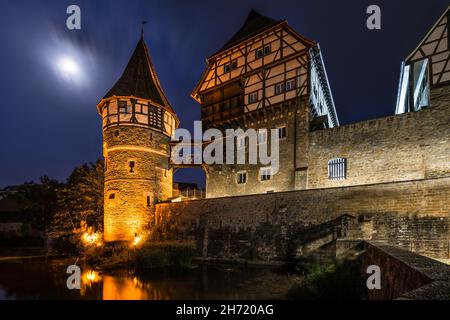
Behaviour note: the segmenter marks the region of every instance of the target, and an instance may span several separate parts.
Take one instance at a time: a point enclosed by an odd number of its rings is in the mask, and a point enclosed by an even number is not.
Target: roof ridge
[[[247,17],[242,25],[225,44],[222,48],[212,55],[210,57],[214,56],[223,51],[246,39],[263,31],[269,29],[284,21],[282,20],[276,20],[272,18],[263,15],[252,8]]]

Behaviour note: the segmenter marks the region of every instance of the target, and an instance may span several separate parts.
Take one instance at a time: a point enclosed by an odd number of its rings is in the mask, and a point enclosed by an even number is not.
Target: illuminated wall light
[[[101,246],[102,244],[100,234],[96,232],[85,232],[82,237],[82,240],[85,246],[94,246],[92,245]]]
[[[132,244],[132,246],[136,247],[138,244],[142,242],[142,237],[140,235],[136,234],[135,234]]]

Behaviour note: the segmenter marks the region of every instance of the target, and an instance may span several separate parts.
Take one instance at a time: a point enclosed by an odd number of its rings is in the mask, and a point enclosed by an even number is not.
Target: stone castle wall
[[[363,242],[364,251],[361,261],[361,273],[364,279],[368,278],[367,268],[372,265],[380,266],[380,280],[381,288],[377,290],[366,290],[368,300],[375,300],[407,299],[420,300],[449,300],[449,282],[450,266],[442,263],[397,247],[375,242]]]
[[[168,238],[197,240],[199,251],[206,257],[258,260],[290,260],[328,243],[336,238],[378,240],[407,247],[414,251],[436,257],[448,258],[450,247],[450,178],[442,178],[358,186],[284,192],[269,194],[211,199],[173,203],[161,203],[156,205],[155,221],[156,225],[156,236],[166,239]]]
[[[308,188],[319,188],[389,182],[450,176],[450,110],[449,105],[442,104],[415,112],[366,121],[349,125],[309,133],[308,166]],[[337,157],[347,158],[347,178],[343,180],[328,181],[328,160]]]
[[[285,125],[287,129],[287,138],[280,141],[280,171],[268,181],[259,181],[259,165],[233,165],[211,166],[207,178],[207,197],[218,197],[294,190],[359,185],[450,176],[450,87],[442,87],[431,90],[432,107],[415,112],[375,119],[323,130],[309,131],[308,110],[300,102],[296,102],[298,106],[294,112],[288,113],[279,112],[260,121],[246,124],[251,128],[275,128]],[[343,180],[328,180],[328,161],[338,157],[347,158],[347,178]],[[238,185],[236,179],[237,171],[247,171],[247,184]]]
[[[143,230],[149,226],[154,210],[154,203],[172,197],[172,170],[167,170],[169,153],[168,148],[169,137],[144,127],[122,125],[115,127],[109,127],[104,132],[104,154],[106,163],[105,178],[105,192],[104,207],[105,241],[131,241],[136,234],[141,234]],[[135,162],[132,174],[129,165],[130,160]]]

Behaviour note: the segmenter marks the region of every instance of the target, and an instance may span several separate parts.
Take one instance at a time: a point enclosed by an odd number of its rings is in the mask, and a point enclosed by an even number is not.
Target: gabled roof
[[[207,65],[190,96],[199,102],[198,95],[201,86],[207,76],[209,71],[212,67],[212,64],[216,58],[216,56],[228,50],[232,50],[231,48],[251,39],[258,36],[259,34],[278,27],[283,28],[289,32],[307,47],[312,47],[317,45],[317,42],[306,38],[299,34],[288,25],[286,20],[277,20],[263,16],[254,10],[252,9],[248,15],[243,25],[221,49],[206,59]]]
[[[175,114],[163,91],[153,65],[145,42],[142,37],[141,37],[127,65],[120,78],[104,97],[103,100],[115,96],[131,96],[151,101],[166,108],[169,111]]]
[[[450,4],[433,26],[428,32],[418,45],[408,56],[405,61],[415,60],[420,59],[428,55],[426,52],[420,51],[421,47],[427,46],[431,46],[434,41],[438,40],[448,32],[449,32],[448,28],[449,22],[447,22],[448,18],[450,15]],[[433,48],[439,45],[439,40]],[[441,29],[439,34],[438,34],[438,29]]]
[[[213,56],[222,51],[227,49],[240,42],[255,35],[280,23],[284,21],[280,20],[276,20],[262,15],[253,9],[252,9],[248,15],[244,23],[240,29],[230,38],[220,50],[216,52]]]

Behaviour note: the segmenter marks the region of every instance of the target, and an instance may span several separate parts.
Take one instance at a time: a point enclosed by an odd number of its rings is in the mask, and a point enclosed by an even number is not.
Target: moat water
[[[57,299],[136,300],[201,299],[285,299],[287,293],[297,278],[287,271],[270,268],[217,265],[199,265],[185,271],[150,271],[138,274],[130,270],[119,270],[104,272],[93,270],[88,268],[82,269],[81,286],[80,290],[68,290],[66,284],[68,275],[66,271],[67,266],[74,263],[74,261],[59,259],[34,258],[32,259],[11,259],[0,261],[0,299]]]
[[[66,281],[70,275],[66,273],[67,267],[78,262],[72,259],[50,258],[46,259],[42,249],[26,248],[24,249],[0,249],[0,300],[9,299],[14,300],[25,299],[29,300],[40,299],[131,300],[176,300],[180,299],[197,300],[207,299],[216,300],[230,300],[299,299],[313,300],[320,299],[365,299],[365,293],[361,290],[365,283],[360,276],[360,268],[357,260],[348,259],[344,260],[306,261],[289,268],[273,268],[269,267],[214,264],[200,264],[186,270],[150,270],[142,272],[126,269],[103,271],[81,266],[81,286],[79,290],[68,290]]]

